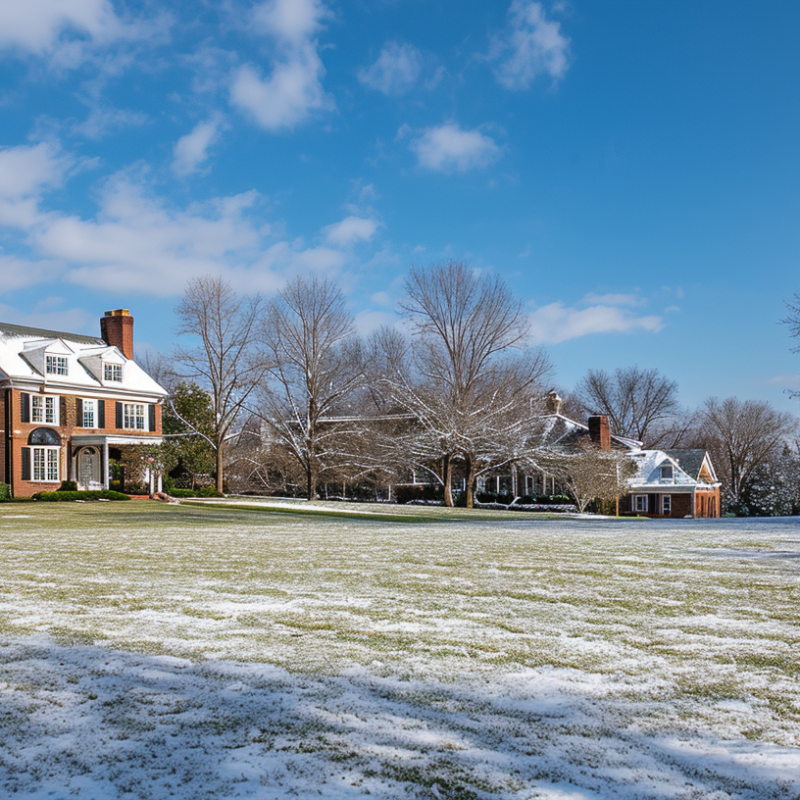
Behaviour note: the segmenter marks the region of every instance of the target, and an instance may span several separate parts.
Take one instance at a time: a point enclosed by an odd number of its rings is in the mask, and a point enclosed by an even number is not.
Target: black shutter
[[[59,425],[62,426],[67,425],[67,411],[66,400],[63,396],[59,398],[60,411],[59,409]]]
[[[149,411],[149,431],[153,433],[156,429],[156,409],[154,404],[150,404],[148,407]]]
[[[77,398],[76,401],[76,427],[84,427],[83,401],[81,398]]]
[[[21,447],[21,479],[25,481],[31,481],[31,451],[29,447]]]
[[[27,393],[20,393],[20,400],[21,404],[20,409],[21,422],[26,423],[30,422],[30,395]]]
[[[115,404],[116,416],[116,429],[123,429],[123,406],[122,402],[117,401]]]
[[[101,429],[105,429],[105,400],[99,398],[98,403],[98,414],[97,427]]]

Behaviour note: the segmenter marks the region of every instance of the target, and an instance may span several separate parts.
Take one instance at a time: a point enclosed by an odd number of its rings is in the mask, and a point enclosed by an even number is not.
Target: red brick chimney
[[[589,434],[592,442],[599,445],[601,450],[609,450],[611,445],[610,430],[607,417],[602,415],[588,417],[588,422]]]
[[[102,339],[110,346],[115,346],[129,359],[133,359],[133,328],[134,320],[128,309],[116,309],[118,310],[107,311],[100,321]]]

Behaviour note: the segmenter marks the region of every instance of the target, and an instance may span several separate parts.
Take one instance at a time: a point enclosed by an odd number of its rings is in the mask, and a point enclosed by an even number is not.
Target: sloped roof
[[[542,440],[544,444],[550,446],[568,446],[573,445],[579,440],[589,435],[589,430],[588,426],[557,413],[542,416],[543,426]],[[642,443],[630,438],[617,435],[611,432],[611,440],[630,450],[638,450]]]
[[[707,452],[705,449],[672,449],[663,451],[671,458],[675,460],[684,471],[694,479],[698,480],[700,476],[700,471]]]
[[[102,338],[0,322],[0,379],[44,381],[56,391],[83,391],[90,389],[127,393],[140,393],[152,396],[166,396],[167,392],[132,360],[125,358],[116,347],[108,345]],[[66,354],[72,363],[67,375],[44,375],[32,362],[36,353],[50,349]],[[109,356],[114,364],[121,359],[124,365],[122,381],[111,384],[105,382],[87,368],[87,360],[95,358],[102,359]]]
[[[90,344],[102,346],[106,346],[105,342],[102,338],[73,333],[61,332],[51,330],[25,326],[16,325],[10,323],[0,322],[0,334],[4,334],[10,337],[20,337],[42,339],[63,339],[84,344]]]

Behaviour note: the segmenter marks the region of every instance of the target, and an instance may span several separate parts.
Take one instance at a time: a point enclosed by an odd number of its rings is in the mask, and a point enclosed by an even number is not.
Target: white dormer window
[[[111,364],[107,363],[103,365],[104,382],[122,382],[122,366],[118,364]]]
[[[672,480],[674,477],[674,473],[672,465],[665,465],[661,467],[661,480]]]
[[[55,356],[47,355],[45,367],[47,374],[64,376],[68,375],[68,358],[61,356]]]

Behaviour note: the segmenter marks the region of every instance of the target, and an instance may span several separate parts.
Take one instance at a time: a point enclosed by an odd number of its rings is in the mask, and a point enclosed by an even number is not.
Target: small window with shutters
[[[34,394],[30,396],[30,422],[41,424],[52,424],[57,425],[59,422],[59,415],[60,405],[58,397],[49,395],[38,395]]]
[[[78,403],[80,426],[84,428],[98,428],[97,400],[93,399],[84,399]]]

